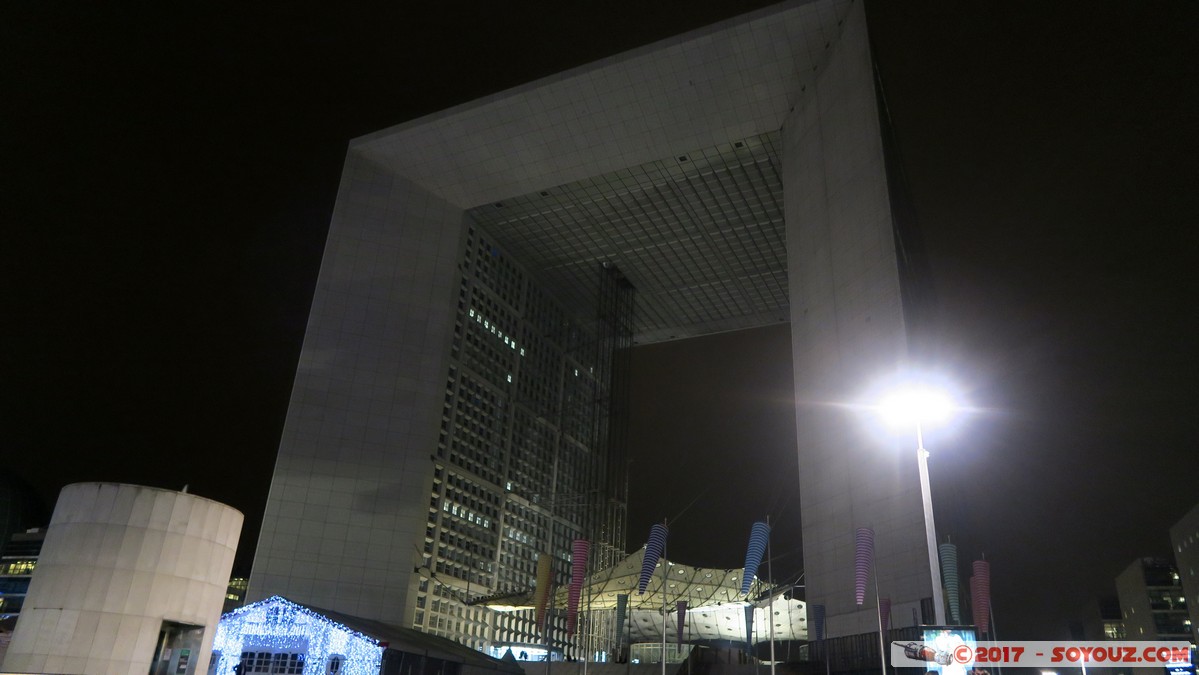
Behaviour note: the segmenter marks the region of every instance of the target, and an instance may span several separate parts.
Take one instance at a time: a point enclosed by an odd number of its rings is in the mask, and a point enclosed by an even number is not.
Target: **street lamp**
[[[923,445],[923,425],[946,421],[954,410],[952,399],[944,392],[929,388],[910,388],[889,393],[880,403],[879,409],[888,422],[896,426],[915,426],[918,464],[932,586],[932,597],[935,624],[941,626],[946,625],[943,592],[927,462],[928,452]]]

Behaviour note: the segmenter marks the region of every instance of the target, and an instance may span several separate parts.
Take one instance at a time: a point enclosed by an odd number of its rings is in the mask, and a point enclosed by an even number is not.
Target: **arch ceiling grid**
[[[565,306],[586,309],[593,307],[600,263],[614,262],[638,288],[636,339],[643,343],[774,323],[788,316],[785,243],[778,131],[659,160],[470,209],[466,216],[487,232]]]

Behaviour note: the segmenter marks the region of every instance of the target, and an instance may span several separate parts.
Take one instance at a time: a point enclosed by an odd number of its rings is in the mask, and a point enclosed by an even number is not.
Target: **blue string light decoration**
[[[371,636],[358,632],[309,609],[278,596],[273,597],[240,608],[222,616],[214,636],[213,651],[220,655],[213,671],[218,675],[231,675],[243,652],[263,652],[304,655],[304,672],[323,672],[330,657],[340,657],[341,665],[338,675],[378,675],[386,646]]]
[[[638,586],[638,594],[643,595],[653,574],[657,564],[664,553],[668,530],[664,524],[654,524],[651,528],[645,550]]]
[[[961,621],[960,600],[960,578],[959,573],[957,547],[951,543],[944,543],[939,546],[939,556],[946,597],[952,625],[960,625]]]
[[[751,529],[746,555],[741,590],[741,594],[748,594],[754,577],[761,563],[766,550],[770,532],[770,528],[767,523],[759,521],[754,523]]]

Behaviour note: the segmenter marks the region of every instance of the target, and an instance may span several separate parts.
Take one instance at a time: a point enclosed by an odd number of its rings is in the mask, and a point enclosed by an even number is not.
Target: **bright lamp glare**
[[[892,393],[884,398],[879,405],[880,412],[889,423],[896,426],[905,425],[941,423],[949,418],[954,406],[949,396],[943,392],[929,389],[915,389]]]

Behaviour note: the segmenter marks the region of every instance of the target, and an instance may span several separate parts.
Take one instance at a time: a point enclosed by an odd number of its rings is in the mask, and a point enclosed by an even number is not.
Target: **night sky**
[[[424,10],[394,2],[379,6],[258,8],[235,3],[165,4],[6,3],[0,10],[0,212],[4,289],[0,296],[0,469],[34,486],[49,507],[62,484],[106,479],[182,489],[237,506],[248,515],[238,570],[249,569],[347,143],[357,136],[763,6],[763,2],[557,3],[464,3]],[[991,560],[997,631],[1002,638],[1048,639],[1064,634],[1065,621],[1138,556],[1169,553],[1167,528],[1199,500],[1199,410],[1197,393],[1199,154],[1199,3],[1173,2],[868,3],[871,33],[915,214],[927,251],[936,313],[920,327],[940,368],[952,371],[976,409],[954,433],[928,435],[939,532],[960,544],[961,558]],[[694,564],[739,567],[751,521],[768,516],[775,524],[776,577],[801,568],[789,333],[784,326],[636,348],[631,450],[635,458],[629,547],[640,546],[651,522],[672,519],[671,558]]]

